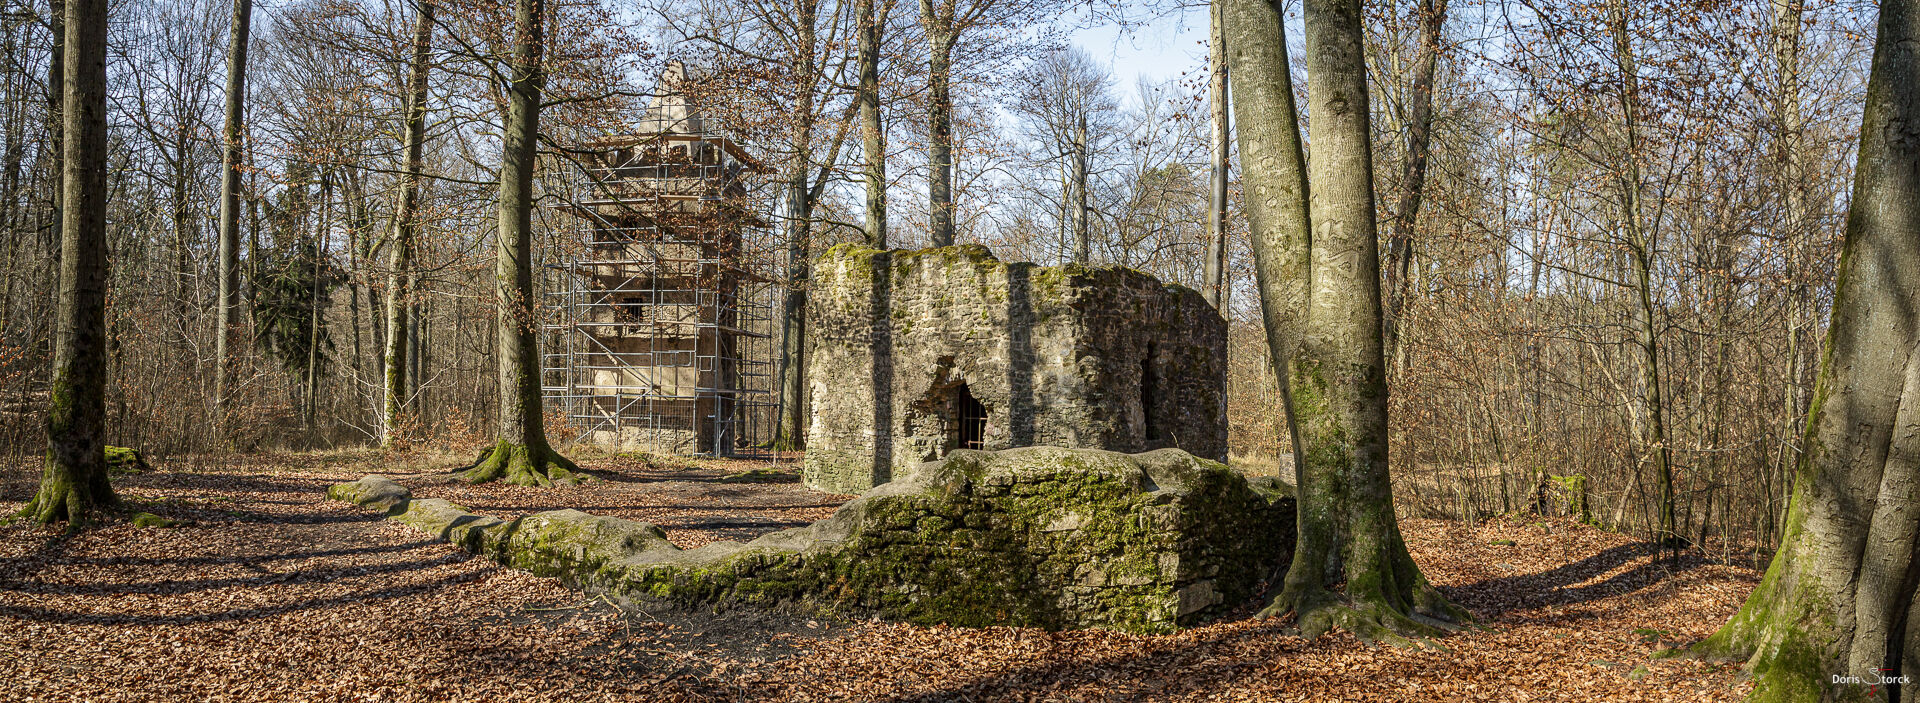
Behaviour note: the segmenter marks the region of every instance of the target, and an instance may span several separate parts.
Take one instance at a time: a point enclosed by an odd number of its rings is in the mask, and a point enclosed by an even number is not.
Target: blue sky
[[[1203,6],[1191,8],[1125,32],[1112,25],[1085,28],[1072,33],[1071,41],[1097,59],[1111,66],[1116,88],[1121,95],[1130,97],[1137,76],[1144,76],[1155,82],[1163,82],[1180,77],[1182,73],[1203,70],[1207,59],[1207,15]]]

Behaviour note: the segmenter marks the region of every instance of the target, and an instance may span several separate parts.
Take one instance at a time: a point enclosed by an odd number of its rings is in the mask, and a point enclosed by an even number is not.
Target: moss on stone
[[[137,449],[109,445],[104,447],[105,463],[110,473],[118,475],[142,473],[150,471],[151,467],[145,459],[143,454]]]
[[[410,491],[396,482],[383,476],[370,475],[356,481],[328,486],[327,498],[352,503],[361,507],[379,510],[395,516],[404,510],[411,497]]]
[[[170,528],[183,524],[178,521],[166,518],[146,512],[137,512],[130,517],[130,523],[136,527],[145,528]]]
[[[1053,628],[1102,627],[1138,632],[1163,632],[1200,621],[1248,599],[1291,557],[1292,500],[1270,485],[1255,485],[1223,466],[1170,449],[1136,455],[1037,447],[999,452],[961,451],[940,462],[929,462],[845,505],[828,520],[743,543],[721,542],[682,552],[655,526],[568,510],[537,514],[509,523],[473,515],[445,501],[406,501],[396,518],[517,568],[619,596],[701,607],[744,605],[874,614],[900,621],[968,626],[1019,625]],[[330,489],[329,495],[373,506],[393,499],[386,480],[371,477]]]

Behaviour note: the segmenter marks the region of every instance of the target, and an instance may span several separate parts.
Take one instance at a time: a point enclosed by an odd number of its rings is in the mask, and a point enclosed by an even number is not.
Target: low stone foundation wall
[[[996,452],[960,451],[865,493],[819,523],[766,535],[747,543],[722,542],[680,551],[653,525],[567,510],[545,512],[509,522],[475,514],[441,499],[412,500],[403,486],[376,475],[330,488],[329,497],[388,512],[388,516],[504,564],[621,598],[693,606],[747,605],[880,615],[889,619],[968,626],[1015,625],[1061,628],[1103,627],[1135,632],[1158,632],[1198,623],[1246,602],[1287,565],[1293,544],[1294,501],[1284,485],[1270,478],[1246,479],[1224,466],[1171,449],[1132,455],[1101,451],[1033,447]]]

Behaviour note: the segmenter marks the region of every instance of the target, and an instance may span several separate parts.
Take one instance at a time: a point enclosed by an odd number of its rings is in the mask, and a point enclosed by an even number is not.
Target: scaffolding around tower
[[[696,113],[674,87],[686,78],[675,65],[662,80],[663,90],[634,134],[604,138],[576,146],[587,177],[582,196],[562,206],[576,222],[566,259],[559,264],[569,285],[552,294],[543,387],[550,409],[562,414],[579,439],[605,445],[664,453],[739,456],[769,442],[774,423],[773,304],[779,294],[771,230],[759,211],[753,179],[769,171],[738,144]]]

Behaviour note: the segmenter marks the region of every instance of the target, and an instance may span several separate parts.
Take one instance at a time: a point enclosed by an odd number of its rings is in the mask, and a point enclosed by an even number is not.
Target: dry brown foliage
[[[388,457],[364,453],[197,457],[160,462],[158,471],[119,479],[119,491],[136,506],[190,524],[169,530],[117,524],[71,537],[17,523],[0,529],[0,653],[7,663],[6,694],[19,700],[91,700],[914,701],[1736,700],[1745,692],[1732,665],[1648,659],[1658,648],[1704,636],[1736,610],[1759,576],[1750,569],[1701,561],[1658,563],[1634,540],[1563,520],[1496,520],[1475,526],[1421,519],[1402,523],[1414,556],[1451,599],[1478,612],[1489,629],[1446,638],[1443,651],[1372,647],[1341,633],[1311,642],[1284,635],[1284,621],[1233,619],[1166,637],[1006,628],[966,629],[789,616],[754,611],[625,613],[553,581],[498,567],[367,512],[323,499],[326,484],[378,470],[497,515],[568,506],[658,522],[682,546],[746,537],[819,517],[845,498],[807,491],[776,473],[762,482],[721,482],[751,467],[727,462],[657,462],[617,456],[582,463],[604,479],[586,488],[540,491],[503,486],[473,488],[433,483],[460,456]],[[31,467],[15,466],[4,475],[1,509],[13,509],[33,486]]]

